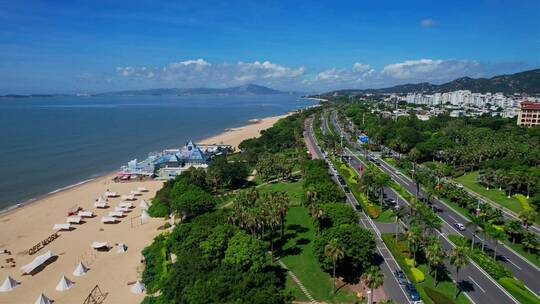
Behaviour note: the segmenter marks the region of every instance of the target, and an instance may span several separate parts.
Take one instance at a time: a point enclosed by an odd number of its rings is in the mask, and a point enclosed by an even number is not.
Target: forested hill
[[[450,82],[439,85],[428,83],[404,84],[386,88],[357,90],[352,89],[332,91],[324,94],[326,96],[337,94],[342,95],[361,94],[408,93],[420,92],[427,93],[447,92],[459,90],[469,90],[476,93],[497,92],[501,92],[507,94],[519,93],[540,94],[540,68],[513,74],[495,76],[491,78],[476,78],[464,77],[456,79]]]
[[[245,84],[247,85],[225,88],[161,88],[151,89],[135,90],[119,91],[103,93],[96,95],[264,95],[281,94],[286,93],[266,87],[253,84]]]

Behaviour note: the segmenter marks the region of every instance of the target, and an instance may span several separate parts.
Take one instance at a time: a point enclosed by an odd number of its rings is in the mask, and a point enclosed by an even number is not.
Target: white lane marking
[[[447,214],[454,222],[458,222],[452,215],[448,214]]]
[[[522,270],[522,268],[517,265],[513,262],[507,257],[505,257],[506,261],[507,261],[513,265],[520,270]]]
[[[470,276],[468,276],[469,279],[478,286],[483,293],[485,293],[485,291],[474,279]]]

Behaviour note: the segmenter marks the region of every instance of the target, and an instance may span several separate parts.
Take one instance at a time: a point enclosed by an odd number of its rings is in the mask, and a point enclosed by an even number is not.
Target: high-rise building
[[[520,109],[518,114],[517,123],[518,125],[526,127],[530,127],[540,125],[540,103],[531,102],[527,101],[523,101],[520,105]]]

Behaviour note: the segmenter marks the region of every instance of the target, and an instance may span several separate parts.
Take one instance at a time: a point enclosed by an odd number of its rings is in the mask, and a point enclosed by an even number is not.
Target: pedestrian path
[[[313,297],[294,273],[290,270],[288,268],[281,260],[277,261],[279,262],[280,266],[288,271],[288,273],[296,284],[298,285],[301,290],[306,296],[310,301],[310,303],[315,304],[319,304]]]

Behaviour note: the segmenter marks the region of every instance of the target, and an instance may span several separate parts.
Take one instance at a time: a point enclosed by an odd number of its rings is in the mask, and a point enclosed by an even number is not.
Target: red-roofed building
[[[540,125],[540,103],[535,102],[531,102],[524,100],[526,101],[521,102],[520,106],[520,110],[518,114],[517,123],[518,125],[526,127],[530,127]]]

